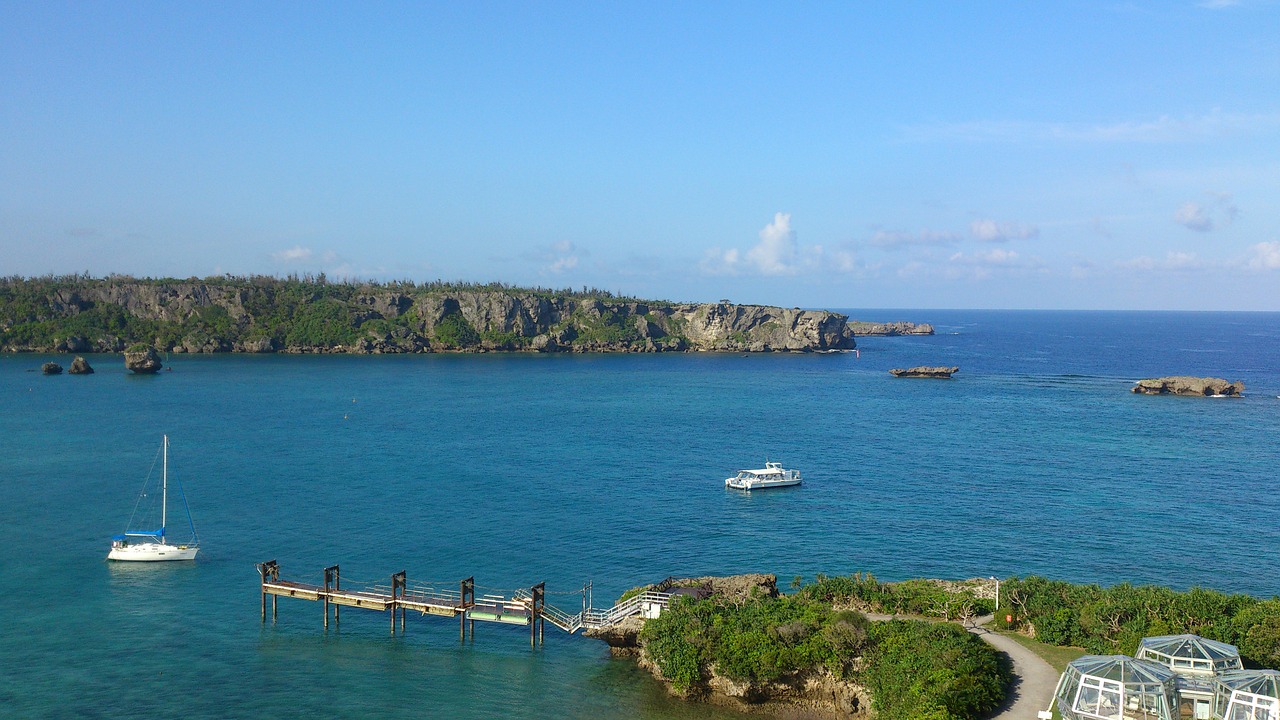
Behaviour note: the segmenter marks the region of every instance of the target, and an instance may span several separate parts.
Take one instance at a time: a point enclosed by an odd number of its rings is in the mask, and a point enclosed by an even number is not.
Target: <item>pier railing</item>
[[[458,582],[456,588],[439,583],[408,583],[404,571],[392,575],[390,584],[349,582],[343,587],[337,565],[325,569],[325,581],[323,585],[280,580],[278,563],[271,561],[257,565],[261,576],[262,618],[266,620],[267,597],[271,596],[273,622],[276,617],[276,599],[281,596],[323,602],[325,606],[325,625],[327,629],[332,604],[334,622],[338,620],[340,606],[391,612],[391,629],[395,633],[396,611],[400,611],[400,627],[403,632],[405,611],[412,610],[427,615],[459,617],[462,638],[466,638],[468,624],[473,631],[476,620],[531,626],[531,640],[540,639],[542,623],[546,621],[569,634],[582,630],[607,627],[633,616],[656,617],[669,605],[672,593],[653,590],[643,592],[606,609],[587,607],[573,615],[547,603],[544,584],[507,592],[503,591],[477,595],[473,577]],[[665,582],[656,587],[666,591],[671,583]]]

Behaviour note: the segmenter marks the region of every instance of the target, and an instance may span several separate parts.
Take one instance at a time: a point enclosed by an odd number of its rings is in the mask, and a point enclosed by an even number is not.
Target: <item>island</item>
[[[1242,382],[1230,382],[1221,378],[1177,376],[1139,380],[1131,390],[1134,394],[1164,395],[1168,394],[1188,396],[1211,397],[1242,397],[1245,387]]]
[[[947,367],[939,366],[935,367],[923,366],[908,368],[909,369],[895,368],[890,370],[890,373],[896,377],[950,379],[954,373],[958,372],[959,368],[954,366]]]
[[[855,336],[889,336],[912,335],[934,335],[933,325],[925,323],[919,324],[903,321],[885,322],[885,323],[851,320],[847,323]]]
[[[175,279],[69,276],[0,279],[0,350],[11,352],[141,352],[140,344],[162,353],[349,353],[358,354],[454,352],[823,352],[857,347],[845,315],[827,311],[728,303],[687,303],[626,298],[592,288],[553,290],[499,284],[330,281],[323,275],[281,278],[260,276]]]

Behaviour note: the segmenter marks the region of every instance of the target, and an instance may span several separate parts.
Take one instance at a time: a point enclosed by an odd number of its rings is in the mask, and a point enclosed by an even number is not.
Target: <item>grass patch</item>
[[[1060,673],[1065,671],[1067,664],[1074,660],[1087,654],[1086,649],[1075,647],[1066,647],[1047,644],[1017,633],[995,630],[994,631],[1019,643],[1047,662]]]

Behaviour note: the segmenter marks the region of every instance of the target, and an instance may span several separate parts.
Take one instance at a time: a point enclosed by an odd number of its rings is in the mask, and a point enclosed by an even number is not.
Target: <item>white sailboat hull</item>
[[[194,560],[199,547],[151,543],[137,543],[111,549],[107,557],[108,560],[143,562],[171,561]]]

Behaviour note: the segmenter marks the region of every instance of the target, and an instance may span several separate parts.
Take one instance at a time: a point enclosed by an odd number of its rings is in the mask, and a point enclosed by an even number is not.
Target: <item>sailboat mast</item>
[[[167,433],[164,437],[163,448],[162,493],[162,517],[161,530],[163,531],[167,525],[167,466],[168,444]],[[160,541],[163,542],[163,534]]]

